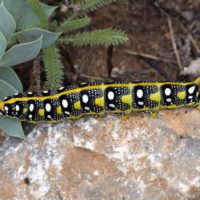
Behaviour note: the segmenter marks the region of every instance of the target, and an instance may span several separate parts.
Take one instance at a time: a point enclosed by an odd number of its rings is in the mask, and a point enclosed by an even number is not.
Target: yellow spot
[[[95,105],[102,107],[104,106],[104,98],[102,97],[98,98],[96,98],[95,101]]]
[[[61,106],[58,106],[57,109],[57,114],[62,114],[62,111]]]
[[[26,114],[28,110],[29,109],[25,108],[23,110],[23,114]]]
[[[122,102],[127,104],[131,104],[131,95],[124,95],[123,97],[122,95],[122,99],[121,97]]]
[[[199,96],[199,92],[196,92],[196,97],[198,97]]]
[[[156,118],[157,114],[156,112],[148,115],[151,116],[149,117]]]
[[[150,100],[158,102],[160,102],[161,98],[160,93],[158,92],[156,93],[151,94],[149,98],[150,98]]]
[[[78,101],[74,103],[74,108],[77,109],[81,109],[81,106],[80,101]]]
[[[44,109],[40,109],[39,108],[38,113],[40,116],[44,116]]]
[[[129,116],[125,116],[121,117],[122,120],[126,120],[128,117]]]
[[[178,92],[177,97],[180,99],[185,99],[186,95],[186,92],[184,91],[180,91],[182,92]]]

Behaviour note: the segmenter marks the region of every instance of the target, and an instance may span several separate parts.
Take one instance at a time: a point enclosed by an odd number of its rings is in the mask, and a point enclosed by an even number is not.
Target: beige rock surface
[[[58,199],[74,200],[79,199],[83,200],[92,199],[119,199],[123,200],[134,199],[156,200],[163,199],[200,199],[200,113],[194,109],[182,109],[171,111],[161,111],[156,119],[151,118],[142,114],[132,114],[125,122],[119,118],[109,115],[100,121],[90,118],[84,118],[74,121],[66,121],[56,124],[38,124],[24,141],[18,139],[7,137],[5,141],[0,147],[0,199]]]

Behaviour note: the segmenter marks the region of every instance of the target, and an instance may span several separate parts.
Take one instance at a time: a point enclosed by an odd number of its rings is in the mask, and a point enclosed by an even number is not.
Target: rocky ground
[[[120,199],[124,200],[133,199],[151,199],[155,200],[162,199],[200,199],[200,162],[200,116],[199,112],[193,109],[182,109],[171,111],[161,111],[156,119],[151,118],[142,114],[133,114],[125,121],[111,115],[108,116],[99,121],[89,118],[84,118],[74,121],[66,121],[56,124],[38,124],[27,137],[24,141],[8,137],[0,147],[0,199],[75,199],[79,200],[98,199]]]

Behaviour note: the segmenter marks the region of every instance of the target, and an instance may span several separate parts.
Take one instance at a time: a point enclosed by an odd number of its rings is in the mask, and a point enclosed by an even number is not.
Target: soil
[[[127,81],[144,80],[152,80],[156,81],[165,80],[190,80],[194,77],[187,77],[182,75],[183,70],[195,59],[199,56],[200,26],[199,20],[200,0],[171,0],[167,1],[163,0],[120,0],[116,2],[92,12],[87,15],[92,18],[91,24],[82,30],[87,31],[112,27],[123,30],[127,34],[129,38],[128,42],[109,48],[108,46],[80,47],[75,47],[71,45],[60,46],[60,50],[62,57],[62,61],[65,67],[64,85],[88,81],[123,80]],[[34,90],[34,76],[33,74],[32,61],[19,67],[18,65],[16,68],[26,90]],[[45,2],[50,4],[61,6],[61,1],[46,0]],[[58,7],[56,19],[62,21],[63,15],[59,13],[60,9]],[[108,54],[112,50],[111,66],[107,64]],[[174,38],[174,44],[177,48],[176,51],[171,40]],[[42,72],[41,81],[44,82],[44,74]],[[177,53],[181,59],[178,64]],[[23,73],[26,68],[28,74]],[[43,68],[41,64],[41,72]],[[111,73],[107,73],[110,69]],[[172,26],[170,27],[170,20]]]

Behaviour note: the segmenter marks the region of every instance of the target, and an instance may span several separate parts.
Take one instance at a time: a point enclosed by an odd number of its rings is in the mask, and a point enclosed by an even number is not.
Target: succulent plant
[[[2,100],[4,97],[12,95],[15,93],[23,91],[22,85],[17,75],[12,68],[14,66],[18,64],[26,62],[35,58],[38,54],[41,48],[49,45],[56,40],[59,34],[50,32],[40,28],[31,28],[21,29],[30,25],[30,21],[33,23],[37,23],[37,17],[30,7],[23,5],[23,1],[17,0],[15,1],[5,0],[0,2],[0,99]],[[21,122],[15,119],[9,119],[4,117],[0,117],[0,125],[3,130],[9,135],[16,136],[24,138],[23,129],[22,131]],[[49,14],[54,9],[43,4],[47,13]],[[15,7],[21,9],[21,12],[16,12]],[[27,14],[29,16],[22,16]],[[31,17],[32,20],[28,21]]]

